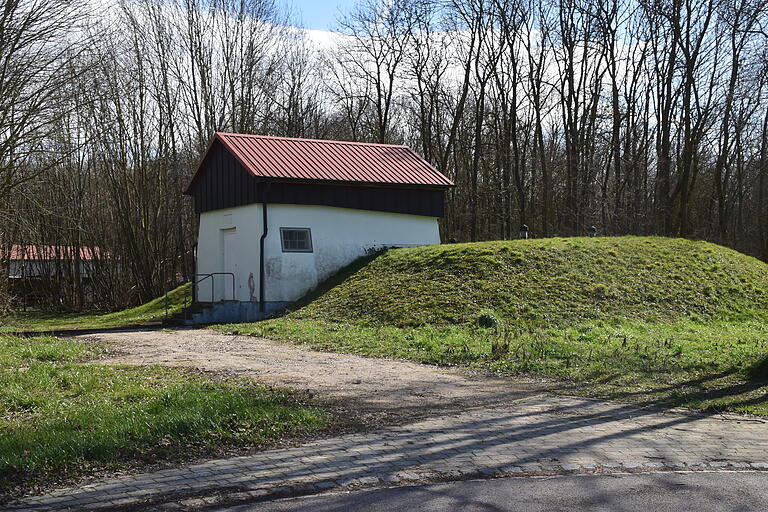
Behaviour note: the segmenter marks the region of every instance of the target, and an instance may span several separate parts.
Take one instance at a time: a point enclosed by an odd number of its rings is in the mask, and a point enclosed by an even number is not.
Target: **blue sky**
[[[302,21],[305,28],[323,30],[329,30],[334,24],[339,10],[345,11],[354,4],[354,0],[288,0],[287,3]]]

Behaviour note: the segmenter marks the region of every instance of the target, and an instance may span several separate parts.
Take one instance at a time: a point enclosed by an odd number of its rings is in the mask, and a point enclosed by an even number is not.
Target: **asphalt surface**
[[[468,481],[331,494],[215,509],[219,512],[342,512],[390,512],[399,511],[442,512],[450,511],[477,512],[523,511],[527,512],[586,511],[622,512],[626,511],[665,512],[695,511],[760,512],[768,511],[768,472],[708,472],[674,473],[655,473],[611,475],[578,475],[534,478],[515,478]]]

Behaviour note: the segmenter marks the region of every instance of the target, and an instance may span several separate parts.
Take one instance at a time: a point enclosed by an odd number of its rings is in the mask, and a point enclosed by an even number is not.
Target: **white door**
[[[216,294],[219,301],[224,300],[231,300],[235,299],[233,286],[237,279],[237,261],[236,228],[223,230],[223,242],[222,247],[223,253],[222,257],[223,267],[222,271],[225,275],[217,276],[216,283]]]

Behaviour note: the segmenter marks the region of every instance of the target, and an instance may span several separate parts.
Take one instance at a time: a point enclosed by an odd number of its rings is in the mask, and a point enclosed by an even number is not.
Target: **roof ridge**
[[[356,145],[361,146],[368,146],[394,148],[403,148],[410,149],[407,145],[401,144],[391,144],[353,141],[349,141],[329,139],[320,139],[304,138],[277,136],[256,134],[249,134],[229,132],[215,132],[215,136],[223,136],[228,137],[233,136],[263,139],[267,139],[291,141],[327,144]]]

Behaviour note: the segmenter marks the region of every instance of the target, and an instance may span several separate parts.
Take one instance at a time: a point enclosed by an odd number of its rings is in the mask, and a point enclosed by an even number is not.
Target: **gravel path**
[[[363,417],[375,416],[378,423],[397,423],[477,406],[510,402],[542,391],[543,383],[531,380],[513,379],[455,369],[445,369],[402,361],[314,351],[304,347],[252,337],[226,335],[207,330],[112,332],[82,337],[107,343],[112,349],[102,362],[109,363],[142,365],[153,364],[192,367],[235,375],[251,377],[265,384],[282,386],[310,392],[320,398],[333,400]]]

